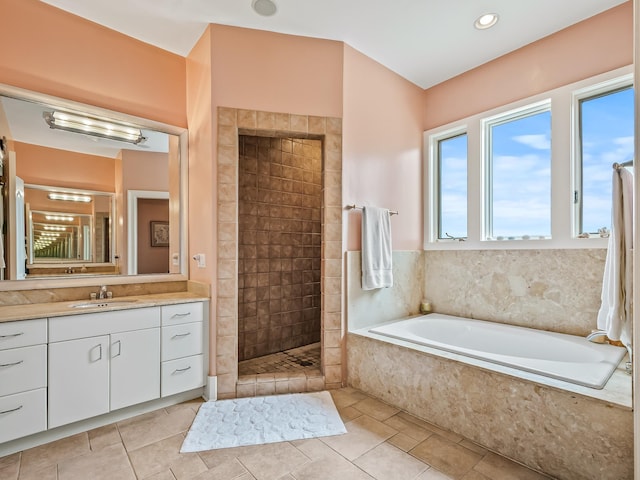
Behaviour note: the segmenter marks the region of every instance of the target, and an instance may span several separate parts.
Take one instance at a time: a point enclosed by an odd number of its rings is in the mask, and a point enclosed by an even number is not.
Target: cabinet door
[[[48,399],[49,429],[109,412],[109,336],[100,336],[54,343],[49,344],[49,384]]]
[[[155,399],[160,398],[160,328],[153,328],[120,333],[111,335],[110,355],[111,359],[111,410],[117,409]]]

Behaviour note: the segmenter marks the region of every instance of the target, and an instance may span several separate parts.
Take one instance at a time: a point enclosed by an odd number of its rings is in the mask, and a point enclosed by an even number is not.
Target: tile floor
[[[320,342],[264,356],[242,361],[238,365],[238,372],[239,376],[260,374],[267,373],[294,372],[303,371],[307,369],[320,369]]]
[[[455,434],[442,430],[351,388],[330,391],[348,430],[347,435],[185,454],[178,453],[185,435],[201,403],[197,400],[159,410],[5,457],[0,458],[0,480],[127,480],[131,479],[162,480],[436,480],[535,480],[548,478],[490,452]]]

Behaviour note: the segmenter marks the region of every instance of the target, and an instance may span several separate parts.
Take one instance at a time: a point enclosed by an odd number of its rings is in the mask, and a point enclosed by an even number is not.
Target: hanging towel
[[[391,233],[390,222],[390,210],[376,207],[363,207],[362,222],[362,290],[369,290],[393,286]]]
[[[612,226],[609,238],[603,281],[601,298],[602,302],[598,313],[597,322],[598,329],[603,330],[611,340],[620,340],[627,347],[631,347],[631,331],[632,319],[631,304],[632,300],[633,226],[633,174],[625,168],[616,168],[613,173],[612,198]]]

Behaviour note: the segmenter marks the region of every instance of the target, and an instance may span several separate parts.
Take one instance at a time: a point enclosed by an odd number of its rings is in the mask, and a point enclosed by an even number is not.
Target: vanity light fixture
[[[67,227],[58,225],[44,225],[43,228],[48,231],[58,231],[65,232],[67,231]]]
[[[52,200],[70,201],[75,202],[80,202],[87,203],[91,202],[91,197],[86,195],[70,194],[52,192],[48,194],[48,198]]]
[[[275,14],[277,10],[276,4],[271,0],[252,0],[252,7],[257,14],[264,16],[271,16]]]
[[[499,15],[495,13],[488,13],[482,15],[475,20],[474,24],[475,28],[481,30],[488,29],[492,27],[497,23],[499,19]]]
[[[76,133],[85,134],[97,137],[137,144],[142,143],[148,139],[143,136],[140,129],[111,121],[107,121],[92,117],[73,114],[66,112],[54,111],[43,113],[45,121],[51,129],[58,129]]]
[[[70,222],[74,221],[74,217],[72,216],[51,215],[45,215],[46,220],[53,221],[65,221]]]

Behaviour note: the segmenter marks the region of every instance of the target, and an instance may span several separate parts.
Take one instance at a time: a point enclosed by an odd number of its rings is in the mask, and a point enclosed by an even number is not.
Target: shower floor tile
[[[320,342],[276,353],[239,362],[239,376],[269,373],[288,372],[305,371],[309,369],[320,369]]]

